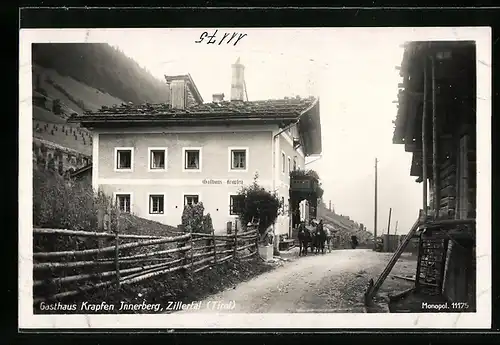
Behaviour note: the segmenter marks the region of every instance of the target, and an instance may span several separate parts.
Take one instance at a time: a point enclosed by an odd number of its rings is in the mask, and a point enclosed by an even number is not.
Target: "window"
[[[197,204],[199,201],[199,195],[185,195],[184,198],[184,206],[189,205],[191,206]]]
[[[184,150],[183,148],[184,154],[184,170],[193,171],[200,171],[201,169],[201,149],[199,148],[185,148]]]
[[[288,166],[288,173],[290,173],[292,171],[291,158],[289,157],[287,158]]]
[[[232,171],[247,171],[248,167],[248,148],[240,148],[230,147],[229,150],[229,170]]]
[[[246,169],[246,151],[244,150],[232,150],[231,153],[231,169],[236,170],[242,169]]]
[[[164,195],[150,195],[149,198],[149,214],[164,214]]]
[[[282,152],[282,173],[285,173],[286,167],[286,157],[284,152]]]
[[[115,150],[116,164],[116,170],[132,170],[133,153],[133,149],[131,148],[116,148]]]
[[[130,213],[131,209],[131,195],[129,194],[116,194],[116,204],[119,210],[122,212]]]
[[[167,149],[165,148],[149,148],[149,170],[159,171],[162,170],[166,170],[167,164],[166,162],[167,158]]]
[[[297,170],[297,159],[298,158],[294,157],[293,164],[293,169],[294,171]]]
[[[244,196],[238,195],[231,195],[230,198],[230,215],[238,215],[244,207]]]
[[[281,199],[282,213],[282,215],[285,215],[285,200],[283,196]]]

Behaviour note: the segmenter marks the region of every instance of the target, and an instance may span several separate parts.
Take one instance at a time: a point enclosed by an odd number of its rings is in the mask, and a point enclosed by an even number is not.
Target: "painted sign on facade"
[[[235,179],[203,179],[202,182],[203,185],[243,185],[244,183],[244,181],[243,180]]]

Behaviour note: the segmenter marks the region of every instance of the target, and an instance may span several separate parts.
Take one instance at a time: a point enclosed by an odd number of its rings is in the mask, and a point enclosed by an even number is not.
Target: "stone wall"
[[[33,145],[32,149],[33,155],[33,166],[38,169],[48,169],[56,171],[63,175],[69,174],[71,172],[81,168],[91,163],[91,157],[78,152],[44,140],[36,138],[33,138]]]

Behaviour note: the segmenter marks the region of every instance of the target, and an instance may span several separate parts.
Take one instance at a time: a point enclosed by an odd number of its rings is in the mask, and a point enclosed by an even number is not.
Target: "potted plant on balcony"
[[[251,185],[243,187],[238,193],[242,198],[242,207],[237,212],[242,224],[254,224],[257,226],[259,235],[259,253],[269,253],[264,255],[266,258],[273,255],[273,242],[274,240],[273,225],[276,221],[281,207],[282,207],[280,199],[275,192],[271,192],[260,186],[257,182],[258,175],[256,174]]]
[[[319,182],[320,178],[316,171],[312,170],[306,170],[298,169],[290,172],[290,176],[291,188],[294,190],[311,191],[311,192],[316,190],[320,183]]]

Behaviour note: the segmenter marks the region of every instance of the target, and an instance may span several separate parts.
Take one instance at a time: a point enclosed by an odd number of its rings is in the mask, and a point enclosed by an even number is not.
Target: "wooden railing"
[[[146,279],[179,271],[189,274],[195,274],[212,266],[231,260],[244,260],[253,258],[258,252],[258,233],[256,229],[248,229],[244,232],[227,235],[200,233],[182,233],[169,237],[138,235],[124,235],[116,233],[77,231],[58,229],[34,228],[33,276],[34,304],[42,301],[59,300],[66,297],[77,295],[85,291],[101,288],[115,284],[117,286],[136,283]],[[75,248],[75,250],[57,251],[57,241],[64,243],[64,248]],[[50,251],[40,251],[36,249],[39,247],[55,249]]]

